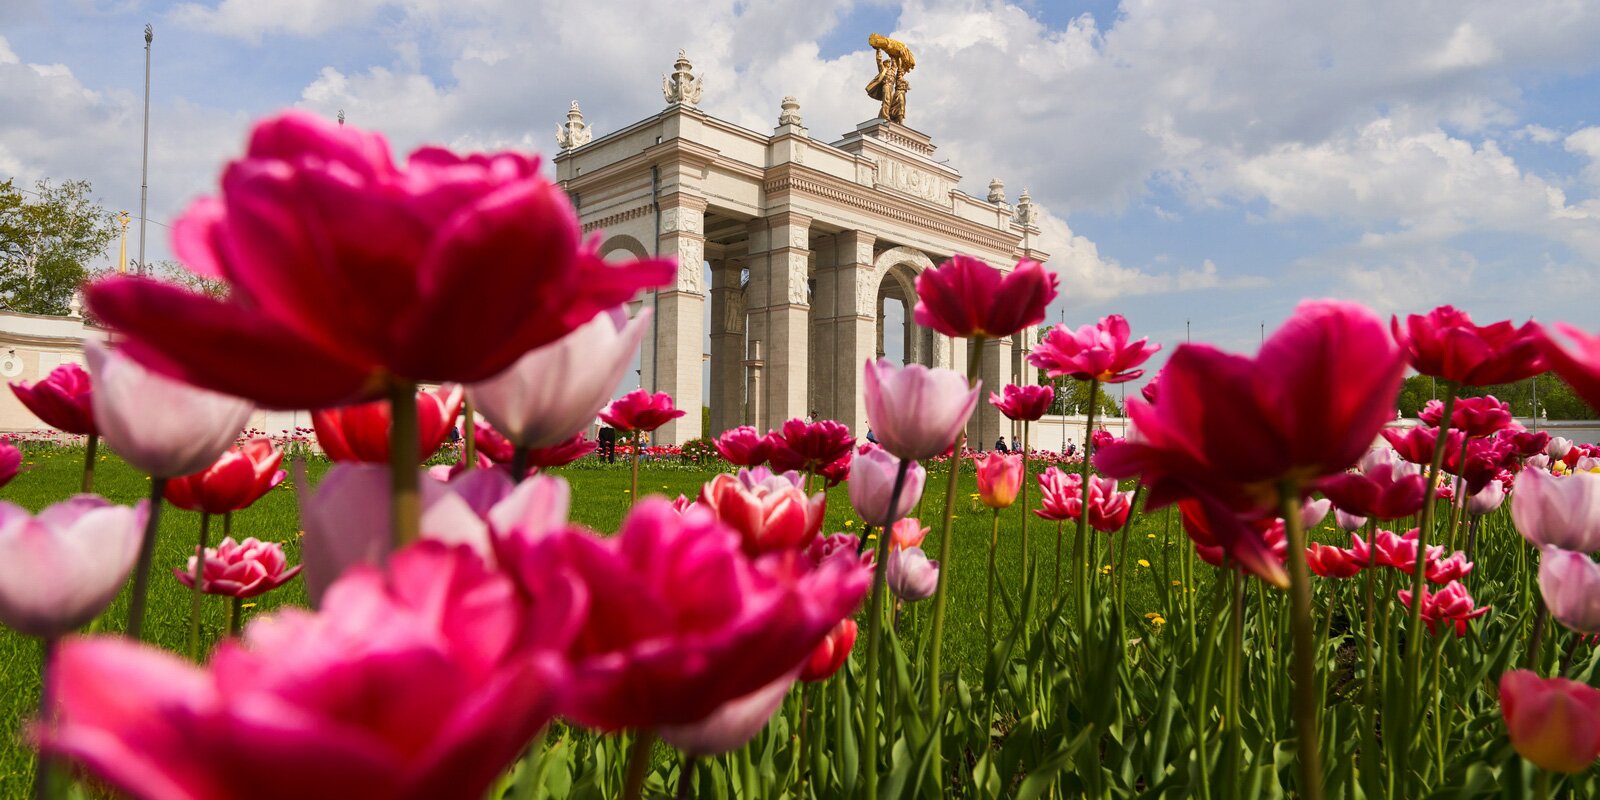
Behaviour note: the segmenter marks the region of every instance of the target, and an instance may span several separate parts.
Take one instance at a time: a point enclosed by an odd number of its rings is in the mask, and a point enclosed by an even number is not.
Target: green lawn
[[[949,578],[952,582],[946,645],[946,662],[977,671],[984,638],[985,569],[992,511],[978,504],[969,463],[958,491]],[[16,734],[37,703],[39,643],[0,628],[0,655],[6,668],[0,694],[0,719],[9,743],[0,753],[0,796],[25,797],[31,780],[33,758]],[[170,575],[193,549],[199,515],[169,508],[162,515],[145,636],[175,652],[187,649],[189,591]],[[1172,587],[1185,543],[1174,514],[1169,533],[1166,512],[1138,517],[1130,537],[1133,560],[1144,559],[1150,567],[1132,565],[1125,591],[1130,619],[1142,635],[1161,635],[1160,626],[1145,620],[1147,612],[1171,613],[1160,605],[1161,589],[1196,591],[1194,587]],[[572,521],[603,531],[614,531],[629,504],[629,474],[625,465],[592,464],[556,470],[573,485]],[[27,448],[22,474],[0,491],[0,498],[36,510],[66,497],[79,485],[82,450],[35,446]],[[298,505],[291,480],[233,519],[233,535],[285,542],[291,562],[298,562]],[[696,496],[701,484],[717,473],[715,468],[648,462],[641,467],[641,493]],[[98,462],[95,491],[118,503],[132,504],[148,494],[149,481],[112,456]],[[998,569],[1003,584],[1014,590],[1021,580],[1021,504],[1002,512]],[[1040,587],[1049,590],[1055,554],[1056,524],[1035,518],[1030,523],[1031,550],[1040,572]],[[938,523],[948,474],[940,471],[930,475],[921,513],[933,530],[923,547],[937,557]],[[850,506],[844,485],[831,489],[824,532],[859,532],[861,527]],[[304,604],[302,583],[296,581],[258,599],[246,612],[254,617],[284,604]],[[226,623],[227,600],[207,597],[204,635],[208,644],[221,635]],[[122,630],[126,611],[126,592],[89,631],[107,633]],[[906,624],[925,625],[933,603],[923,602]],[[313,484],[328,466],[315,458],[306,465]],[[221,538],[220,521],[213,524],[212,543]],[[1037,506],[1036,483],[1030,491],[1030,504]],[[1072,529],[1066,531],[1067,549],[1071,548]]]

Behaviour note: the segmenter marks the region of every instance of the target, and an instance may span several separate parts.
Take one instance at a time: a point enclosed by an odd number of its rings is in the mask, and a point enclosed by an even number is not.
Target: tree
[[[1597,412],[1585,404],[1564,381],[1554,374],[1546,374],[1511,383],[1479,387],[1462,387],[1460,397],[1473,397],[1491,395],[1510,405],[1513,415],[1520,417],[1532,417],[1536,396],[1538,413],[1543,417],[1552,420],[1588,420],[1597,418]],[[1442,399],[1443,388],[1428,376],[1414,375],[1404,381],[1397,404],[1402,415],[1414,419],[1431,399]]]
[[[104,208],[91,198],[92,186],[88,181],[67,181],[58,185],[41,179],[30,192],[15,185],[14,179],[0,183],[0,308],[33,314],[66,314],[71,298],[88,275],[88,262],[102,255],[117,234],[116,224]]]

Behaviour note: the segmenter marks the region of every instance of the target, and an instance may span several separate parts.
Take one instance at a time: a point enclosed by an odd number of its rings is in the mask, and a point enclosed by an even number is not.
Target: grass
[[[951,582],[944,660],[970,676],[979,670],[984,641],[985,576],[992,512],[977,502],[971,464],[964,466],[957,499],[948,577]],[[1125,593],[1132,635],[1162,635],[1161,625],[1145,618],[1146,613],[1172,613],[1160,605],[1160,597],[1176,598],[1166,588],[1204,595],[1203,586],[1172,587],[1185,542],[1174,513],[1168,529],[1167,512],[1138,515],[1131,531]],[[33,758],[18,734],[37,705],[39,643],[0,627],[0,730],[6,738],[0,750],[0,797],[25,797],[32,781]],[[178,653],[187,649],[189,591],[170,574],[193,550],[200,515],[167,507],[162,514],[145,628],[147,640]],[[83,450],[32,445],[26,449],[22,474],[0,491],[0,498],[35,511],[69,496],[80,484]],[[600,531],[614,532],[629,506],[629,472],[625,465],[586,464],[553,471],[573,485],[572,521]],[[291,563],[299,562],[298,497],[289,480],[248,509],[233,516],[232,536],[283,542]],[[665,463],[641,465],[640,493],[693,497],[718,469]],[[111,455],[96,465],[95,491],[116,503],[131,504],[148,497],[150,481]],[[997,568],[1002,588],[1014,593],[1021,582],[1021,503],[1002,512]],[[1050,588],[1055,554],[1056,523],[1034,518],[1029,523],[1031,549],[1042,593]],[[936,558],[947,473],[938,468],[929,475],[920,514],[932,530],[923,546]],[[824,532],[861,532],[843,484],[830,489]],[[297,580],[247,605],[247,620],[283,605],[305,605],[304,585]],[[226,631],[227,599],[206,597],[202,642],[208,647]],[[124,628],[127,591],[85,633],[118,633]],[[306,465],[313,485],[329,466],[315,458]],[[221,540],[221,521],[213,520],[211,542]],[[932,616],[930,600],[914,609],[917,615]],[[1030,505],[1038,507],[1037,483],[1030,488]],[[1070,522],[1064,534],[1069,556],[1073,531]],[[1063,564],[1064,588],[1071,570]]]

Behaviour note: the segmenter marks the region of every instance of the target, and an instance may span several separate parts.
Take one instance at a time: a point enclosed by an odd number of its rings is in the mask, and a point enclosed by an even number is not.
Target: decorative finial
[[[1016,223],[1025,227],[1035,227],[1038,220],[1038,211],[1030,197],[1029,191],[1025,186],[1019,197],[1014,218]]]
[[[153,25],[147,23],[144,28],[144,39],[147,45],[153,44]]]
[[[572,100],[567,115],[567,122],[557,127],[556,139],[559,146],[562,150],[570,150],[591,142],[592,136],[591,126],[585,124],[578,101]]]
[[[991,179],[987,201],[993,204],[1005,204],[1004,183],[1000,178],[996,177]]]
[[[778,122],[779,126],[788,126],[803,127],[800,111],[800,105],[794,96],[786,96],[782,98],[780,116]]]
[[[345,112],[342,108],[337,111],[336,117],[338,125],[342,127],[345,123]]]
[[[879,118],[903,124],[906,116],[906,95],[910,87],[905,75],[916,67],[915,57],[905,43],[874,33],[869,35],[868,42],[873,49],[878,73],[866,87],[866,93],[873,99],[881,101]]]
[[[702,97],[703,89],[701,79],[693,74],[691,64],[684,51],[680,50],[671,76],[663,76],[663,94],[669,106],[679,104],[692,108],[696,106]]]

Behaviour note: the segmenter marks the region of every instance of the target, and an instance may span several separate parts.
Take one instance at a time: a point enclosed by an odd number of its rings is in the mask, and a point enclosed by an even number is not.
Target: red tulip
[[[1280,588],[1289,587],[1289,577],[1285,564],[1287,549],[1286,531],[1280,521],[1269,518],[1261,518],[1247,521],[1215,500],[1203,497],[1179,501],[1182,522],[1186,533],[1194,544],[1198,555],[1207,563],[1220,567],[1227,564]]]
[[[93,411],[90,375],[79,364],[68,362],[59,365],[45,378],[30,385],[19,383],[8,384],[19,401],[47,425],[68,433],[92,435],[97,433]]]
[[[1129,343],[1130,327],[1123,316],[1112,314],[1093,325],[1085,325],[1074,331],[1061,323],[1050,329],[1029,359],[1029,363],[1044,369],[1050,377],[1069,376],[1078,380],[1094,380],[1104,383],[1120,383],[1136,379],[1144,374],[1143,369],[1135,369],[1160,349],[1160,345],[1149,346],[1146,338]]]
[[[1452,411],[1450,428],[1462,430],[1468,437],[1479,438],[1493,435],[1513,424],[1510,406],[1491,395],[1483,397],[1457,398]],[[1437,400],[1430,400],[1418,415],[1420,422],[1437,428],[1443,419],[1443,403]]]
[[[1391,330],[1412,367],[1421,373],[1466,386],[1480,386],[1513,382],[1544,372],[1543,333],[1537,324],[1530,322],[1518,328],[1506,320],[1486,326],[1475,325],[1468,314],[1447,305],[1439,307],[1426,315],[1409,315],[1403,325],[1397,316],[1391,320]]]
[[[664,392],[652,394],[642,389],[637,389],[615,400],[600,412],[601,419],[607,424],[621,431],[653,431],[670,421],[684,416],[686,412],[676,408],[670,395]]]
[[[1341,510],[1351,514],[1383,520],[1399,519],[1417,513],[1422,507],[1426,482],[1421,474],[1384,462],[1363,473],[1344,473],[1321,479],[1315,483],[1315,488],[1323,493]]]
[[[178,508],[215,514],[221,514],[245,509],[285,479],[286,472],[278,468],[283,455],[268,438],[258,437],[230,450],[204,471],[167,481],[164,498]]]
[[[553,446],[530,449],[528,456],[528,466],[532,468],[545,469],[568,465],[594,452],[598,447],[597,441],[587,439],[585,433],[581,433],[571,439]]]
[[[1010,419],[1020,421],[1036,421],[1048,412],[1054,398],[1054,388],[1044,385],[1008,385],[1003,388],[1004,396],[990,392],[989,403]]]
[[[1329,578],[1346,578],[1357,574],[1366,566],[1366,562],[1359,560],[1353,551],[1333,546],[1325,545],[1314,542],[1308,545],[1306,552],[1307,562],[1311,572],[1319,576]]]
[[[905,549],[912,547],[920,547],[931,528],[923,527],[919,519],[912,517],[905,517],[895,522],[890,529],[890,551]]]
[[[917,300],[913,313],[915,323],[955,338],[979,336],[1002,338],[1039,324],[1044,320],[1046,308],[1057,295],[1058,277],[1035,261],[1023,259],[1007,274],[970,256],[955,255],[939,267],[923,271],[916,279]]]
[[[394,165],[383,137],[293,111],[257,124],[245,155],[224,170],[221,196],[198,200],[174,225],[174,251],[193,272],[229,283],[227,299],[216,299],[153,279],[115,275],[85,288],[92,313],[122,333],[121,345],[132,358],[170,377],[274,407],[317,408],[374,398],[395,378],[417,383],[482,381],[504,371],[526,352],[556,339],[646,288],[671,282],[677,265],[660,259],[610,265],[584,240],[563,189],[540,176],[538,159],[510,152],[462,157],[433,146],[414,151],[403,168]]]
[[[502,547],[502,562],[514,571],[537,608],[553,594],[564,599],[574,586],[584,593],[582,633],[565,652],[572,671],[561,712],[581,725],[603,730],[644,729],[701,722],[730,700],[746,696],[799,668],[831,630],[857,609],[872,577],[853,557],[834,556],[815,564],[803,553],[789,550],[751,558],[742,553],[739,536],[698,505],[678,514],[664,499],[646,498],[631,510],[617,535],[604,537],[570,529],[511,539]]]
[[[1499,695],[1504,720],[1513,746],[1520,755],[1544,770],[1575,774],[1587,770],[1600,755],[1600,691],[1586,684],[1558,677],[1544,678],[1529,670],[1511,670],[1502,674],[1499,683]]]
[[[1157,508],[1188,496],[1208,495],[1241,512],[1277,514],[1280,486],[1287,481],[1302,489],[1317,478],[1342,472],[1364,454],[1388,419],[1403,376],[1404,361],[1377,318],[1360,306],[1337,301],[1302,302],[1294,316],[1267,341],[1255,359],[1229,355],[1204,345],[1181,345],[1162,370],[1162,394],[1154,406],[1131,400],[1128,410],[1139,438],[1113,444],[1099,451],[1096,464],[1105,474],[1120,478],[1138,476],[1150,488],[1149,507]]]
[[[763,468],[741,471],[738,477],[724,473],[718,475],[702,487],[698,503],[709,510],[722,522],[739,534],[746,554],[753,556],[766,552],[805,548],[818,536],[826,509],[826,496],[820,492],[808,498],[798,484],[784,475],[773,475]]]
[[[1498,435],[1499,438],[1510,443],[1511,447],[1520,457],[1527,458],[1542,453],[1551,440],[1551,436],[1545,431],[1532,432],[1518,429],[1520,426],[1504,428]]]
[[[1452,625],[1458,638],[1465,635],[1468,621],[1485,615],[1493,607],[1489,606],[1475,607],[1475,601],[1459,582],[1451,582],[1436,593],[1424,588],[1421,615],[1430,633],[1437,633],[1437,626],[1441,624]],[[1412,602],[1412,591],[1400,590],[1397,594],[1402,604],[1409,609]]]
[[[752,426],[740,426],[722,433],[713,443],[718,452],[724,459],[737,466],[750,467],[759,466],[767,461],[770,448],[769,442]]]
[[[237,543],[231,537],[224,538],[217,548],[206,548],[202,572],[201,589],[202,593],[240,598],[255,597],[280,586],[292,579],[301,571],[302,565],[288,567],[282,544],[274,542],[262,542],[252,537]],[[192,555],[183,569],[174,569],[174,575],[186,586],[192,588],[196,559]]]
[[[474,445],[477,453],[495,463],[510,463],[514,457],[516,447],[511,441],[494,429],[491,425],[480,419],[474,421]]]
[[[767,447],[767,458],[775,472],[794,471],[817,473],[839,461],[851,459],[855,441],[846,425],[832,420],[822,420],[811,423],[797,418],[786,421],[780,429],[768,434],[765,440]]]
[[[370,566],[353,569],[329,591],[322,614],[287,607],[250,625],[242,642],[223,641],[206,667],[121,637],[79,638],[62,644],[52,679],[58,703],[55,723],[35,728],[42,750],[80,763],[99,782],[131,797],[333,800],[356,797],[384,800],[481,796],[553,714],[564,691],[564,665],[548,648],[565,646],[575,629],[578,603],[529,605],[513,582],[466,550],[426,541],[396,554],[385,574]]]
[[[388,402],[380,400],[361,404],[312,411],[312,420],[318,442],[327,456],[334,461],[388,462],[391,414]],[[454,423],[463,401],[463,389],[459,386],[444,386],[432,392],[419,392],[417,396],[419,443],[419,463],[428,459],[441,447]]]
[[[799,675],[799,680],[806,682],[819,682],[830,678],[847,662],[858,634],[858,625],[853,619],[846,617],[839,622],[813,651],[806,661]]]
[[[1564,348],[1559,340],[1546,334],[1542,341],[1542,348],[1551,368],[1593,409],[1600,409],[1600,335],[1589,335],[1571,325],[1557,324],[1555,329],[1573,341],[1574,345],[1571,349]]]
[[[1014,503],[1021,487],[1023,463],[1020,454],[1006,454],[997,452],[976,456],[976,476],[978,491],[983,504],[994,509],[1005,509]]]

